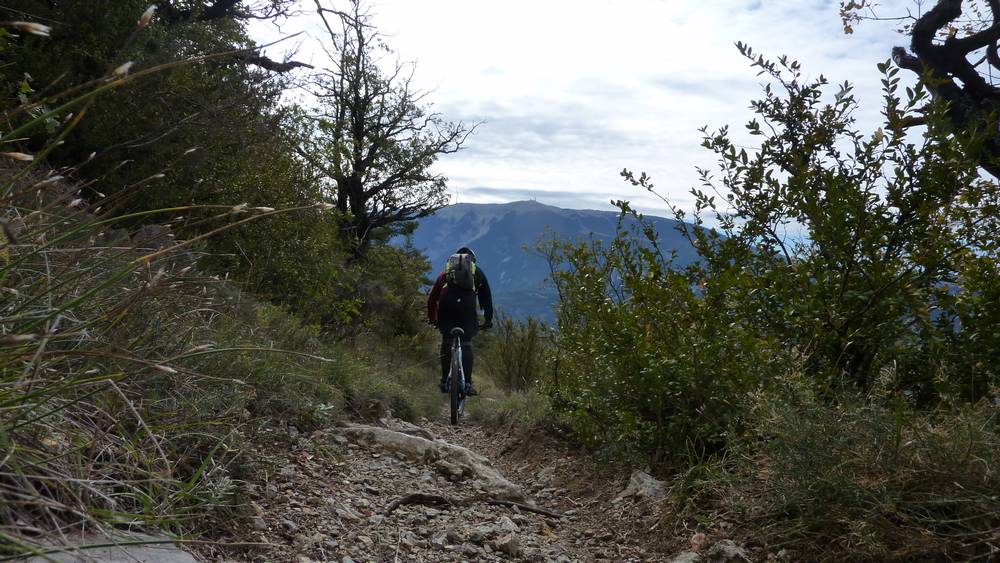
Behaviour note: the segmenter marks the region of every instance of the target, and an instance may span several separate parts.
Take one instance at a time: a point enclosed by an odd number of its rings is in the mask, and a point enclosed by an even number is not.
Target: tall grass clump
[[[774,545],[799,543],[818,545],[828,542],[840,553],[865,558],[988,558],[998,556],[997,534],[1000,524],[1000,410],[986,401],[953,409],[915,412],[900,402],[888,405],[870,397],[851,397],[838,409],[823,408],[807,393],[787,393],[759,399],[752,416],[755,420],[754,435],[763,444],[755,459],[762,470],[747,474],[748,483],[757,479],[756,491],[772,491],[767,496],[755,495],[772,524],[763,531]]]
[[[0,523],[5,555],[36,552],[65,543],[82,529],[111,536],[117,527],[165,529],[180,534],[209,532],[212,518],[235,510],[242,468],[257,461],[241,457],[241,445],[260,426],[291,425],[310,430],[349,416],[384,416],[386,407],[406,419],[429,415],[440,405],[432,399],[432,370],[410,365],[412,356],[391,357],[375,342],[368,350],[332,340],[319,329],[276,306],[260,303],[228,282],[201,272],[189,241],[176,241],[169,227],[145,225],[133,229],[117,228],[131,217],[100,216],[99,210],[108,200],[85,203],[77,186],[52,171],[39,170],[14,180],[11,195],[3,201],[5,237],[0,318],[0,439],[5,454],[0,462]],[[189,216],[208,211],[205,221],[222,223],[223,228],[281,211],[245,210],[240,206],[222,209],[183,209]]]
[[[537,389],[529,389],[521,391],[509,391],[499,387],[492,379],[481,380],[477,385],[481,390],[481,396],[467,405],[467,412],[471,420],[493,427],[509,423],[558,431],[549,398]]]
[[[554,422],[548,399],[541,391],[542,385],[552,374],[556,366],[552,332],[550,328],[533,318],[519,321],[507,316],[501,316],[492,330],[482,332],[476,342],[476,384],[482,396],[467,406],[471,419],[494,426],[501,423],[516,422],[521,424],[549,426]]]
[[[484,374],[505,391],[512,392],[525,391],[538,385],[552,371],[554,355],[550,330],[537,320],[529,317],[526,321],[518,321],[506,316],[500,319],[492,331],[484,333],[481,356],[478,363]]]
[[[226,469],[231,425],[227,422],[241,411],[240,386],[207,377],[185,366],[186,359],[211,345],[200,338],[203,328],[225,303],[211,288],[213,280],[200,278],[191,267],[191,255],[169,251],[173,240],[150,241],[114,228],[114,222],[91,214],[77,192],[52,176],[22,175],[2,204],[8,229],[4,266],[0,267],[4,295],[0,318],[3,333],[0,351],[0,441],[5,452],[0,470],[6,555],[30,550],[31,543],[59,541],[59,536],[43,538],[43,531],[71,531],[88,522],[96,531],[119,525],[145,525],[189,529],[200,517],[225,503],[233,482]]]
[[[68,543],[83,530],[112,537],[118,527],[165,530],[181,535],[207,533],[219,516],[238,510],[237,500],[245,467],[258,461],[242,457],[242,445],[261,426],[294,425],[303,429],[317,428],[349,415],[353,406],[381,397],[360,381],[398,381],[355,360],[348,348],[326,340],[319,329],[274,306],[260,303],[228,282],[202,273],[186,241],[176,241],[167,227],[114,228],[126,217],[103,218],[95,213],[99,203],[83,204],[76,186],[40,173],[23,176],[4,208],[10,238],[2,273],[4,297],[0,318],[0,436],[5,454],[0,462],[0,513],[5,555],[31,553]],[[383,396],[409,407],[405,390],[394,389]],[[231,208],[209,219],[232,225]]]
[[[0,209],[3,232],[0,268],[0,445],[4,454],[0,463],[0,537],[4,556],[39,551],[39,545],[57,543],[85,523],[97,530],[116,525],[182,523],[221,501],[230,485],[224,470],[224,456],[205,455],[223,442],[201,415],[169,407],[197,377],[174,366],[190,345],[190,323],[174,324],[167,333],[160,330],[176,316],[196,317],[212,307],[202,296],[185,297],[172,289],[190,282],[184,260],[151,245],[174,246],[173,240],[138,240],[115,228],[117,220],[100,214],[67,179],[73,169],[54,170],[38,166],[70,133],[100,93],[121,84],[124,73],[115,71],[99,81],[35,103],[25,99],[4,114],[6,129],[0,137],[4,170],[0,175]],[[52,133],[32,155],[24,136],[47,128]],[[30,31],[26,24],[14,28],[47,37],[47,26]],[[164,427],[179,429],[177,440],[164,436]]]

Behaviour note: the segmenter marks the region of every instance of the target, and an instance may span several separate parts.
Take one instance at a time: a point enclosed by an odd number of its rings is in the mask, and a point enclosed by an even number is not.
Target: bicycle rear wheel
[[[452,349],[451,368],[449,377],[450,391],[450,420],[452,425],[457,425],[459,420],[461,405],[461,387],[463,376],[461,364],[460,348],[456,346]]]

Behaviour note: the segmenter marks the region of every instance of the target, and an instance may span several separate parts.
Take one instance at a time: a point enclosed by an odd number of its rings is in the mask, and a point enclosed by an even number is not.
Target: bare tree
[[[399,62],[383,40],[358,0],[352,0],[344,11],[323,0],[313,0],[328,34],[326,49],[334,64],[318,75],[316,94],[322,109],[310,118],[314,121],[313,147],[300,147],[299,153],[330,182],[338,209],[349,217],[348,234],[355,242],[355,255],[363,254],[375,233],[381,230],[391,234],[408,222],[432,213],[447,204],[446,178],[430,169],[439,156],[458,151],[476,127],[444,120],[441,115],[430,111],[425,92],[415,90],[412,85],[414,65]]]
[[[910,48],[896,47],[892,48],[892,58],[899,67],[915,72],[935,98],[948,102],[948,118],[957,130],[985,132],[986,137],[979,159],[981,167],[995,177],[1000,178],[1000,135],[998,129],[998,115],[1000,111],[1000,89],[995,85],[1000,76],[1000,56],[997,51],[1000,40],[1000,0],[935,0],[929,10],[923,12],[924,2],[915,2],[916,13],[909,11],[906,16],[889,18],[879,17],[874,11],[875,2],[869,0],[841,1],[841,13],[847,33],[852,32],[852,23],[867,19],[893,19],[903,24],[900,31],[910,37]],[[907,126],[920,125],[922,120],[916,119],[903,124]]]

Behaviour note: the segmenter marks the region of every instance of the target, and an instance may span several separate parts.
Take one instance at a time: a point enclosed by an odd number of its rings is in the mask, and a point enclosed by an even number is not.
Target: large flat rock
[[[73,546],[63,547],[64,552],[46,553],[44,557],[36,556],[27,560],[32,563],[53,562],[76,562],[87,561],[107,563],[199,563],[196,558],[176,544],[169,537],[134,533],[130,534],[122,533],[110,538],[99,535],[91,535],[72,537]],[[107,545],[115,542],[121,545]]]

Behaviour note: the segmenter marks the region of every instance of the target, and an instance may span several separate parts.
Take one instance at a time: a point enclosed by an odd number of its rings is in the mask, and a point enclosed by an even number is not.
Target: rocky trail
[[[221,525],[220,544],[196,546],[196,556],[208,561],[334,561],[339,562],[466,561],[671,561],[675,556],[658,551],[656,501],[627,477],[613,476],[544,435],[511,428],[489,429],[471,424],[455,427],[424,420],[421,426],[386,417],[374,425],[353,425],[305,434],[275,428],[267,440],[257,440],[260,457],[270,467],[251,484],[250,515]],[[739,561],[728,556],[707,558],[693,552],[680,555],[683,561]]]

